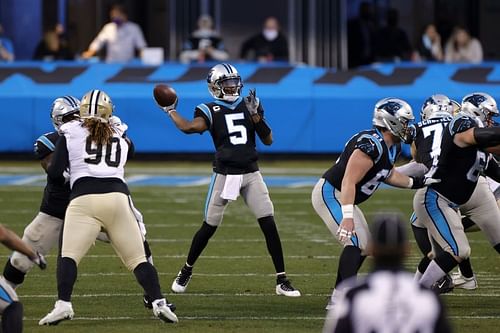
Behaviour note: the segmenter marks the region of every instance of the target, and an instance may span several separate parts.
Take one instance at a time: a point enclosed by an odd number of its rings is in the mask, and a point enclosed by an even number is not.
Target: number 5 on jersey
[[[236,113],[234,114],[225,114],[225,118],[230,141],[233,145],[247,144],[247,130],[245,126],[240,124],[240,125],[235,124],[235,120],[244,120],[244,113]]]

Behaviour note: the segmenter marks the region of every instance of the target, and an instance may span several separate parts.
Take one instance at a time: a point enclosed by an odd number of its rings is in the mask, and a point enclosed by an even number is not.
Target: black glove
[[[432,184],[434,183],[438,183],[442,180],[426,177],[409,177],[413,179],[413,183],[412,184],[411,189],[419,189]]]
[[[256,97],[256,89],[250,89],[249,94],[248,96],[244,98],[245,103],[247,108],[249,112],[252,116],[257,114],[258,106],[259,108],[260,101],[258,97]]]
[[[36,257],[31,259],[35,264],[39,266],[39,268],[43,270],[46,269],[47,265],[47,262],[45,258],[42,254],[37,251],[36,253]]]

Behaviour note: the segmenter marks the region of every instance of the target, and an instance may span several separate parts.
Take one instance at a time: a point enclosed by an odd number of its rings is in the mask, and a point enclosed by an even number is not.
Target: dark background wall
[[[238,58],[240,46],[244,39],[259,31],[265,17],[272,15],[277,17],[290,40],[292,61],[332,67],[341,67],[345,49],[343,26],[348,18],[356,17],[361,0],[254,0],[250,1],[216,0],[119,0],[128,7],[130,19],[142,26],[148,45],[165,47],[167,59],[175,60],[181,50],[182,42],[196,26],[196,21],[199,15],[206,12],[214,17],[217,27],[225,39],[226,46],[232,58]],[[45,27],[63,18],[71,46],[77,53],[85,50],[98,31],[108,20],[109,7],[117,0],[0,0],[0,23],[4,26],[6,33],[14,42],[18,59],[30,59]],[[435,22],[442,35],[443,39],[447,38],[456,24],[464,25],[482,41],[486,59],[500,59],[500,45],[497,41],[497,23],[500,18],[500,1],[496,0],[367,0],[376,6],[376,17],[379,25],[384,25],[386,8],[394,7],[400,11],[400,22],[414,44],[419,39],[421,30],[426,23]]]

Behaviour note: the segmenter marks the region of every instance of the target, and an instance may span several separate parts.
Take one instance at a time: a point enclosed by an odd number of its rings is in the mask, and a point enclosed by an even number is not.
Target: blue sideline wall
[[[500,98],[500,63],[486,63],[479,66],[463,65],[423,64],[378,65],[348,72],[338,72],[312,67],[293,67],[277,64],[262,66],[251,64],[236,64],[244,80],[244,95],[251,88],[256,88],[266,110],[266,117],[273,128],[275,143],[269,147],[260,145],[261,152],[298,153],[337,153],[341,151],[346,140],[356,132],[371,127],[373,105],[381,98],[391,96],[405,99],[411,104],[417,119],[422,102],[432,93],[444,93],[459,101],[465,94],[476,91],[484,91]],[[186,135],[178,131],[167,116],[155,106],[151,91],[157,82],[167,82],[176,89],[180,99],[178,111],[190,119],[197,104],[211,100],[204,78],[210,65],[190,66],[169,63],[159,67],[146,67],[139,64],[117,65],[78,63],[50,63],[18,62],[10,64],[0,64],[0,152],[28,152],[32,150],[34,140],[41,134],[53,130],[49,116],[51,101],[58,96],[68,94],[80,97],[90,89],[102,89],[110,95],[116,107],[115,114],[129,125],[129,135],[134,141],[138,152],[153,153],[213,152],[211,137],[206,133],[202,135]]]

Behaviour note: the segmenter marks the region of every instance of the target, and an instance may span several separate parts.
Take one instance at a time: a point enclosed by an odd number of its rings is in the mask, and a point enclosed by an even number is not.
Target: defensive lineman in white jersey
[[[89,249],[102,228],[106,230],[113,247],[126,267],[133,272],[146,294],[153,299],[153,315],[166,322],[178,322],[177,317],[168,306],[160,288],[157,271],[146,259],[142,235],[140,231],[130,203],[128,187],[124,181],[124,168],[132,142],[125,137],[123,132],[118,130],[109,123],[114,107],[109,96],[102,91],[94,90],[82,97],[80,113],[82,120],[74,121],[60,126],[64,136],[58,141],[52,163],[48,170],[49,177],[56,178],[62,177],[64,171],[69,167],[71,188],[70,203],[66,211],[62,242],[61,258],[57,273],[58,287],[58,299],[53,310],[39,321],[39,325],[54,325],[63,320],[72,319],[74,313],[71,301],[72,290],[77,278],[77,265]]]

